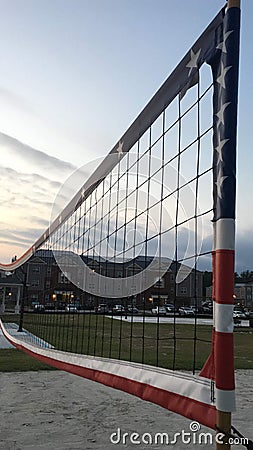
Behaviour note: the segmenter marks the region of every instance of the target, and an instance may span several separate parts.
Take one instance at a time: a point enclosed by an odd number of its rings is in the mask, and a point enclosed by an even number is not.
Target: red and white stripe
[[[217,410],[225,412],[231,412],[235,411],[235,393],[234,370],[234,354],[233,331],[234,325],[233,321],[234,291],[234,253],[235,231],[235,219],[223,218],[214,223],[214,265],[213,269],[214,279],[214,357],[215,374],[216,394],[216,404]]]
[[[169,370],[141,364],[117,360],[91,356],[68,353],[51,349],[39,347],[16,337],[11,335],[0,321],[0,324],[4,335],[14,346],[41,361],[60,369],[126,392],[161,406],[165,408],[211,428],[215,430],[215,419],[216,411],[214,403],[211,400],[211,384],[210,380],[205,379],[183,373],[174,372]]]
[[[2,270],[6,271],[6,272],[15,270],[23,264],[34,254],[35,250],[33,247],[30,247],[22,256],[11,263],[3,264],[5,263],[0,263],[0,270]]]

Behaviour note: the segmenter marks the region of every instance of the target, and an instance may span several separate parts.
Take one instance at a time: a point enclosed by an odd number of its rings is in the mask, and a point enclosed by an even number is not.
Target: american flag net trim
[[[131,363],[124,361],[70,353],[49,349],[44,346],[40,347],[35,343],[27,342],[23,339],[16,339],[0,320],[1,328],[6,339],[17,348],[45,363],[66,371],[134,395],[142,399],[159,405],[167,409],[175,412],[192,420],[196,420],[200,423],[213,429],[215,428],[215,407],[213,399],[212,384],[210,380],[191,375],[131,362]]]
[[[155,120],[177,95],[182,95],[197,82],[199,69],[205,62],[211,66],[214,86],[213,105],[213,206],[214,213],[213,278],[213,299],[215,306],[215,318],[213,337],[213,351],[201,373],[205,380],[196,377],[190,378],[180,375],[179,379],[175,373],[132,363],[78,355],[68,355],[58,351],[42,349],[13,338],[1,324],[4,334],[15,346],[36,357],[57,367],[126,391],[166,407],[214,428],[215,422],[214,405],[211,401],[211,380],[215,380],[216,408],[221,411],[232,412],[235,407],[234,365],[233,356],[233,284],[234,266],[236,155],[237,107],[240,11],[238,7],[230,7],[221,11],[211,23],[137,118],[93,174],[67,206],[61,214],[27,252],[12,264],[0,264],[0,268],[7,271],[15,269],[24,263],[77,208],[105,178],[145,132]]]
[[[216,48],[216,43],[222,41],[222,31],[224,16],[224,9],[218,13],[218,14],[203,33],[178,65],[132,124],[119,140],[102,162],[64,209],[56,218],[34,244],[19,258],[11,263],[7,264],[0,263],[0,269],[5,270],[14,270],[26,262],[48,239],[70,216],[78,207],[83,202],[84,202],[120,161],[130,150],[158,117],[175,98],[180,93],[184,93],[197,82],[198,74],[198,70],[204,63],[208,61],[215,52]],[[202,49],[197,51],[194,49]]]

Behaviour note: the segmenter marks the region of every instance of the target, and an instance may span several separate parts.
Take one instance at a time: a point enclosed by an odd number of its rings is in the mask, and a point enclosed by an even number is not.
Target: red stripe
[[[210,354],[199,374],[199,376],[209,379],[214,380],[215,378],[215,363],[214,359],[215,337],[215,330],[213,327],[212,334],[212,349]],[[212,253],[212,294],[213,306],[214,304],[215,299],[216,279],[215,267],[216,261],[216,253],[214,250]]]
[[[234,250],[216,250],[215,263],[215,300],[217,303],[228,304],[234,304],[234,297],[233,299],[234,292]]]
[[[215,362],[214,358],[215,338],[215,330],[213,327],[212,334],[212,349],[210,354],[207,360],[201,370],[199,374],[199,376],[203,377],[208,379],[215,380]]]
[[[215,331],[214,348],[215,374],[216,388],[223,390],[234,390],[235,386],[234,377],[234,350],[233,333],[224,333]],[[215,299],[216,303],[230,305],[234,303],[234,250],[215,250],[215,265],[214,269],[215,275]]]
[[[212,300],[215,301],[215,297],[216,293],[215,288],[216,290],[216,275],[215,271],[216,263],[216,253],[214,250],[212,253]]]
[[[235,388],[234,375],[234,352],[233,333],[223,333],[215,331],[215,350],[214,348],[215,364],[216,388],[224,390],[232,390]]]
[[[53,358],[39,354],[27,349],[20,344],[16,344],[9,339],[9,341],[19,349],[42,362],[57,368],[74,374],[100,383],[136,396],[146,401],[149,401],[171,411],[179,414],[189,419],[197,421],[203,425],[213,429],[215,429],[216,417],[216,408],[211,405],[159,388],[143,383],[113,374],[108,373],[75,365],[70,363],[59,361]]]
[[[31,256],[33,252],[32,247],[30,247],[21,257],[17,259],[12,263],[10,263],[4,264],[0,262],[0,266],[3,270],[7,271],[8,269],[9,271],[15,269],[20,266],[27,256]]]

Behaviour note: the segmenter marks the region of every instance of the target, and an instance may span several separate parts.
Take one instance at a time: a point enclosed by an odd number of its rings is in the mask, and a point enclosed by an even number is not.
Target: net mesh
[[[112,168],[106,176],[93,180],[91,192],[83,191],[67,219],[60,223],[50,236],[23,267],[17,270],[26,281],[23,327],[55,348],[64,351],[144,363],[171,369],[200,369],[210,352],[212,323],[204,320],[203,312],[212,312],[202,307],[205,297],[205,272],[211,271],[212,229],[212,101],[213,83],[207,65],[199,70],[197,83],[186,92],[180,92],[128,151],[124,153],[124,140],[120,141],[109,162]]]
[[[219,411],[231,413],[235,408],[233,320],[236,166],[237,101],[240,9],[229,5],[221,10],[107,156],[89,172],[86,165],[65,183],[55,202],[50,226],[28,251],[12,264],[0,265],[5,271],[14,269],[23,287],[19,328],[14,324],[5,327],[0,323],[4,335],[19,348],[54,366],[136,395],[213,428],[219,423]],[[178,370],[185,369],[194,371],[202,369],[197,377]],[[60,199],[72,199],[62,210]],[[212,299],[215,306],[215,324],[212,320]],[[83,180],[76,189],[76,179]]]

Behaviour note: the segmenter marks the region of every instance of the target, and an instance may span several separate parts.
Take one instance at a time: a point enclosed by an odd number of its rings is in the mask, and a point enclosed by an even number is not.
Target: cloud
[[[27,249],[38,237],[38,236],[42,234],[44,230],[43,228],[39,229],[34,227],[35,228],[27,228],[26,230],[18,229],[13,230],[1,229],[0,240],[2,243],[6,243],[6,239],[10,243],[22,245],[27,246]]]
[[[251,238],[252,234],[252,229],[247,229],[243,231],[239,230],[236,231],[235,261],[235,270],[239,273],[245,270],[253,270],[253,239]],[[212,235],[208,235],[203,241],[202,252],[209,251],[212,246]],[[207,262],[210,258],[206,258]],[[210,268],[205,270],[211,270]]]
[[[6,178],[11,180],[11,181],[15,180],[15,182],[19,182],[31,184],[38,183],[38,184],[47,183],[49,187],[53,188],[54,189],[59,189],[62,183],[58,181],[51,180],[51,179],[36,173],[29,173],[19,172],[9,167],[1,167],[0,165],[0,177],[6,177]]]
[[[29,102],[23,97],[10,90],[3,87],[0,87],[0,96],[4,102],[5,101],[6,101],[15,107],[34,115],[38,115],[37,114],[35,110]]]
[[[253,270],[253,240],[251,236],[252,236],[252,229],[249,229],[244,231],[240,231],[236,233],[236,258],[235,256],[236,264],[236,270],[239,274],[240,273],[245,270]]]
[[[19,255],[35,241],[39,238],[44,231],[49,225],[53,205],[57,194],[66,178],[76,169],[71,163],[69,163],[58,159],[24,144],[17,140],[0,132],[0,146],[1,150],[0,173],[0,215],[1,219],[0,228],[0,236],[1,250],[0,261],[4,259],[9,261],[15,246]],[[71,194],[66,191],[61,203],[66,204],[69,200]]]
[[[0,228],[0,239],[1,247],[0,262],[9,261],[14,251],[19,256],[38,239],[56,216],[68,203],[87,179],[90,173],[90,168],[85,166],[77,170],[73,164],[56,158],[29,146],[12,137],[0,132],[0,148],[1,152],[0,171],[0,215],[1,219]]]
[[[10,168],[4,168],[0,166],[0,182],[1,186],[0,197],[0,204],[1,208],[11,209],[16,208],[16,212],[26,209],[26,215],[30,210],[30,213],[39,207],[43,206],[46,208],[51,208],[56,193],[62,184],[60,182],[51,180],[46,177],[36,174],[28,174],[20,172]]]
[[[29,170],[32,166],[36,171],[41,173],[46,172],[48,176],[52,174],[63,180],[72,172],[77,169],[72,163],[61,160],[42,151],[36,149],[10,136],[0,132],[0,145],[2,149],[7,151],[7,154],[3,160],[2,158],[2,166],[11,165],[3,163],[5,159],[11,156],[13,162],[18,163],[24,167],[25,164]]]

